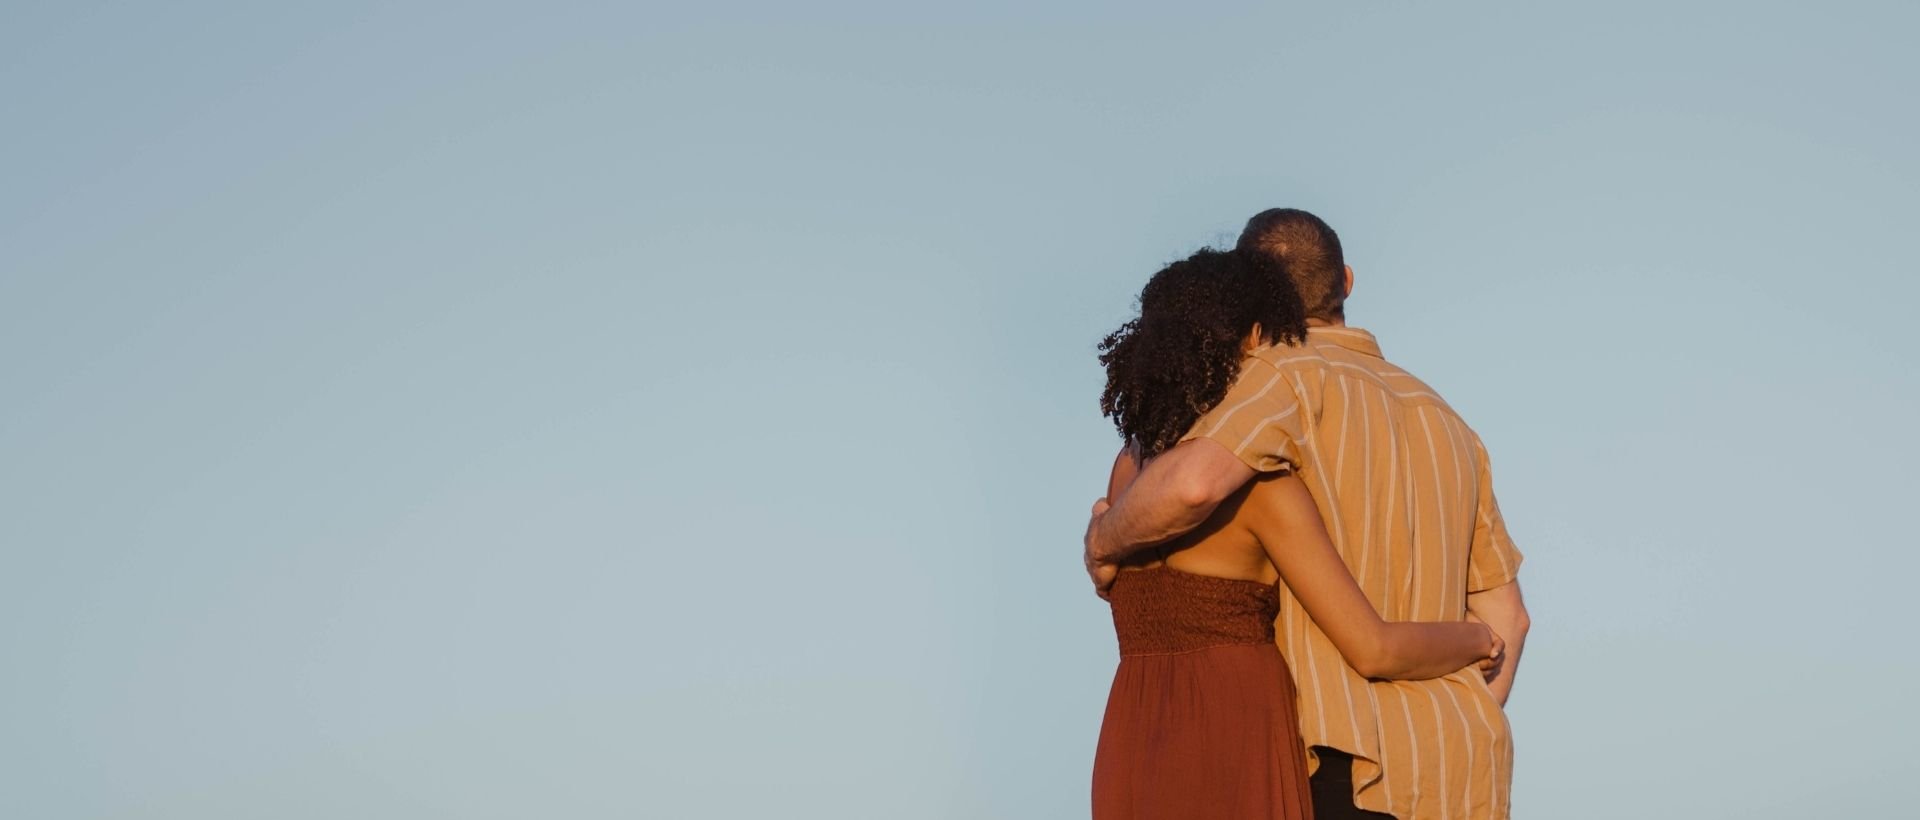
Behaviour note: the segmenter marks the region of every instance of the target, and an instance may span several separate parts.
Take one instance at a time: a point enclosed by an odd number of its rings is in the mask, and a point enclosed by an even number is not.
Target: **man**
[[[1346,325],[1344,305],[1354,282],[1335,232],[1314,214],[1275,208],[1250,219],[1239,247],[1278,260],[1309,311],[1309,335],[1304,345],[1267,347],[1252,354],[1226,398],[1197,423],[1181,444],[1151,462],[1110,507],[1098,502],[1086,536],[1086,560],[1097,585],[1110,582],[1116,561],[1201,525],[1216,506],[1261,472],[1296,471],[1310,489],[1334,542],[1365,593],[1386,619],[1408,621],[1482,620],[1507,643],[1503,662],[1489,682],[1472,668],[1427,681],[1371,681],[1354,672],[1290,594],[1284,594],[1275,638],[1300,685],[1302,735],[1310,747],[1314,809],[1319,820],[1392,817],[1401,820],[1498,820],[1508,818],[1512,749],[1504,712],[1529,625],[1516,574],[1522,557],[1508,535],[1493,494],[1486,452],[1476,435],[1429,386],[1384,359],[1372,334]]]

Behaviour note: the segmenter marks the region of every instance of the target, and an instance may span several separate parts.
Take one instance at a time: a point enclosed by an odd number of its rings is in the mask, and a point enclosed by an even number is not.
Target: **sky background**
[[[1913,686],[1916,450],[1920,193],[1914,3],[880,2],[802,4],[200,3],[7,2],[0,14],[0,788],[0,815],[15,818],[1060,818],[1085,816],[1092,750],[1116,654],[1108,614],[1081,574],[1078,537],[1118,440],[1097,409],[1096,341],[1125,318],[1147,276],[1271,206],[1307,207],[1340,230],[1359,278],[1349,317],[1448,397],[1488,443],[1535,623],[1510,713],[1519,752],[1513,798],[1519,818],[1907,816],[1920,764]]]

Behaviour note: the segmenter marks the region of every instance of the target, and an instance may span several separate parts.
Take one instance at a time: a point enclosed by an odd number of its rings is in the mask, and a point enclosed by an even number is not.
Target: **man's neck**
[[[1324,319],[1316,317],[1310,317],[1306,319],[1306,326],[1310,328],[1319,327],[1346,327],[1346,323],[1343,317],[1338,317],[1331,319]]]

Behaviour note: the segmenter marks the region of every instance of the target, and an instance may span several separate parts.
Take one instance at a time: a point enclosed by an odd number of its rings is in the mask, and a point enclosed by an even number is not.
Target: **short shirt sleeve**
[[[1515,580],[1524,557],[1511,538],[1493,492],[1489,458],[1484,447],[1477,439],[1475,445],[1476,466],[1479,479],[1475,527],[1470,548],[1468,583],[1468,592],[1472,593],[1500,587]]]
[[[1248,359],[1225,398],[1201,418],[1181,440],[1207,438],[1224,446],[1255,471],[1263,473],[1297,469],[1302,463],[1301,448],[1304,426],[1302,404],[1293,384],[1282,371],[1263,359]]]

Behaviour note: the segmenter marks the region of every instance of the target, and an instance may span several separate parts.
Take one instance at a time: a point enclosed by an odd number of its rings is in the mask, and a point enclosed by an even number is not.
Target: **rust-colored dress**
[[[1092,788],[1094,820],[1310,820],[1312,816],[1305,754],[1298,728],[1295,691],[1288,669],[1272,640],[1279,596],[1272,586],[1256,582],[1191,574],[1163,566],[1122,572],[1111,587],[1110,600],[1121,656],[1107,705],[1095,759]]]

